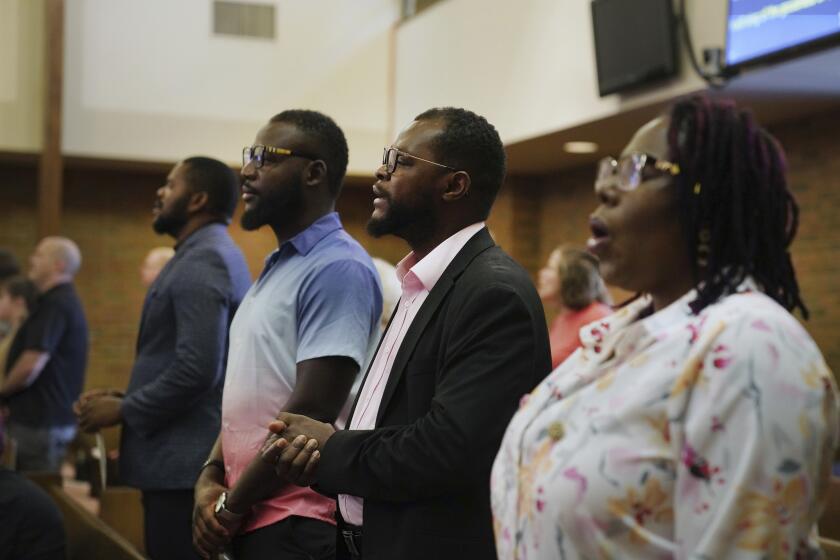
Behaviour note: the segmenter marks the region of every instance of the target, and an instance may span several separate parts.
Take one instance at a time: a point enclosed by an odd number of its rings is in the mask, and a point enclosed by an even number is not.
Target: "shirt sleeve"
[[[672,394],[684,399],[682,406],[672,410],[672,427],[676,421],[679,458],[674,499],[675,537],[680,551],[677,557],[696,559],[719,558],[742,559],[810,557],[809,551],[818,547],[812,529],[821,511],[831,462],[838,435],[837,395],[832,375],[812,340],[793,318],[754,318],[728,325],[717,323],[720,335],[711,340],[701,354],[688,363]]]
[[[361,367],[366,363],[371,333],[376,331],[382,308],[382,293],[375,271],[358,261],[348,259],[330,263],[317,271],[300,291],[298,305],[298,339],[297,362],[323,357],[334,356],[350,357]]]
[[[47,301],[47,305],[40,305],[35,312],[29,319],[26,326],[23,350],[32,350],[54,354],[68,326],[68,318],[66,312],[59,306]]]
[[[190,406],[219,384],[223,374],[228,325],[232,309],[228,296],[229,274],[221,259],[201,258],[179,268],[185,272],[172,283],[171,299],[174,307],[175,323],[175,358],[154,380],[124,398],[121,410],[124,421],[139,432],[147,436],[170,423],[172,419],[188,411]]]

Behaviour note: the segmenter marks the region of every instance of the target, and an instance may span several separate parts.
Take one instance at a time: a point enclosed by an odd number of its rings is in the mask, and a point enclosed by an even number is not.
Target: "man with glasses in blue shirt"
[[[342,130],[328,117],[313,111],[293,110],[278,114],[258,132],[254,145],[243,149],[242,196],[246,206],[240,223],[248,231],[268,225],[277,237],[278,248],[267,257],[263,271],[244,298],[230,329],[231,344],[224,390],[221,433],[200,476],[195,491],[194,541],[197,549],[207,557],[227,547],[237,560],[274,557],[288,559],[333,559],[335,552],[335,502],[307,488],[277,484],[272,468],[257,455],[268,434],[267,425],[282,411],[301,413],[329,423],[334,423],[377,337],[382,298],[376,269],[364,249],[344,230],[334,209],[347,165],[348,149]]]

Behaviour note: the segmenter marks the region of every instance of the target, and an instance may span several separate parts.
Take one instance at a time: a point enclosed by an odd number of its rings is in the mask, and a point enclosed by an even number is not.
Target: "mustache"
[[[375,185],[374,185],[372,190],[373,192],[374,198],[380,198],[384,199],[389,202],[390,202],[390,195],[386,192],[380,188]]]

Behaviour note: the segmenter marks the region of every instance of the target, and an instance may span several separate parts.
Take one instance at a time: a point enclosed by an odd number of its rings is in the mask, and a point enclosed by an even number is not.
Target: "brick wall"
[[[151,229],[151,208],[155,190],[164,180],[165,172],[87,169],[70,169],[66,174],[62,233],[78,241],[85,261],[77,283],[89,318],[92,336],[88,386],[125,386],[132,363],[135,339],[144,290],[139,281],[138,268],[147,250],[159,244],[171,244],[170,238],[157,236]],[[812,312],[812,319],[804,324],[819,344],[833,370],[840,373],[840,295],[835,288],[840,267],[840,232],[836,218],[840,211],[840,139],[834,131],[840,129],[840,113],[832,113],[774,129],[789,153],[791,182],[802,208],[800,233],[793,250],[804,296]],[[595,204],[592,188],[593,169],[587,168],[541,177],[511,177],[501,192],[489,224],[495,239],[534,275],[556,245],[567,242],[583,244],[588,236],[587,219]],[[0,163],[0,246],[10,248],[24,260],[36,242],[36,177],[32,164]],[[395,263],[408,251],[404,242],[390,236],[373,240],[363,231],[371,209],[370,180],[354,180],[346,187],[338,206],[346,229],[373,254]],[[239,227],[237,218],[230,231],[245,253],[253,276],[259,273],[264,256],[276,246],[270,229],[244,233]],[[616,290],[613,296],[620,301],[626,294]]]
[[[32,165],[16,163],[0,164],[0,247],[12,251],[23,265],[37,238],[36,207],[36,174]]]
[[[89,167],[66,170],[61,233],[77,242],[83,254],[83,264],[76,283],[88,317],[91,339],[87,387],[126,386],[133,361],[137,330],[145,291],[139,279],[139,267],[148,250],[159,245],[173,245],[172,238],[157,235],[151,228],[151,210],[156,190],[165,180],[166,172],[97,169]],[[34,163],[0,163],[0,247],[11,249],[25,267],[27,258],[37,242],[37,179]],[[338,210],[347,229],[371,254],[395,263],[409,250],[403,241],[390,236],[375,240],[365,233],[365,226],[371,210],[371,179],[349,180],[339,202]],[[230,229],[232,236],[245,254],[252,276],[256,277],[262,268],[264,257],[276,247],[276,239],[268,227],[255,232],[244,232],[239,225],[240,206]]]
[[[800,206],[800,230],[791,250],[803,297],[811,312],[811,319],[802,323],[816,341],[835,375],[840,379],[840,292],[837,288],[840,282],[840,163],[840,112],[833,112],[772,128],[787,151],[789,163],[789,181]],[[588,214],[597,206],[593,191],[594,167],[588,167],[544,177],[539,216],[540,230],[539,262],[544,263],[553,248],[560,243],[584,244],[588,235]],[[618,290],[611,290],[616,301],[621,301],[627,294]],[[518,221],[528,223],[535,219],[532,214],[523,214]]]
[[[83,254],[83,264],[76,282],[89,322],[91,340],[87,387],[113,386],[125,388],[133,361],[135,340],[145,290],[140,282],[139,267],[148,250],[159,245],[173,245],[171,237],[157,235],[151,228],[151,210],[157,188],[165,179],[165,172],[70,169],[65,172],[65,184],[61,233],[77,242]],[[37,241],[36,216],[36,174],[31,165],[0,165],[0,246],[10,248],[24,263]],[[232,234],[246,255],[253,276],[259,273],[264,255],[276,244],[269,230],[245,233],[236,223],[231,229]]]
[[[789,180],[800,207],[800,228],[792,249],[793,259],[804,300],[811,313],[811,318],[803,324],[815,339],[836,377],[840,378],[840,266],[840,168],[840,111],[811,118],[804,121],[777,127],[773,131],[787,151],[789,167]]]

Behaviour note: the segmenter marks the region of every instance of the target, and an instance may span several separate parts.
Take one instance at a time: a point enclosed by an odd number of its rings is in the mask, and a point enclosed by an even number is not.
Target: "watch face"
[[[226,500],[226,492],[222,492],[217,500],[217,501],[215,505],[214,512],[217,514],[224,509],[224,505]]]

